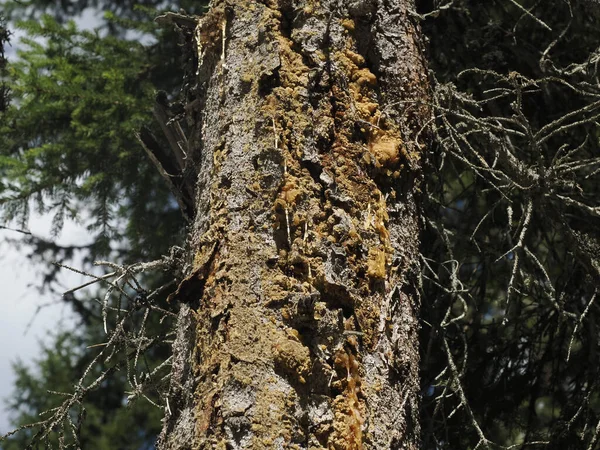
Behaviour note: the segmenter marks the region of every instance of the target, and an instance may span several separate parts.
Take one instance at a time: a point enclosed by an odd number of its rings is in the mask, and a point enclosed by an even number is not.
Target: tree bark
[[[191,126],[188,157],[198,173],[196,215],[190,235],[193,263],[174,297],[182,303],[168,407],[158,449],[273,449],[416,449],[419,445],[418,312],[418,195],[426,124],[428,87],[418,28],[411,18],[412,0],[296,1],[215,0],[193,32],[195,46],[187,86],[187,116]]]

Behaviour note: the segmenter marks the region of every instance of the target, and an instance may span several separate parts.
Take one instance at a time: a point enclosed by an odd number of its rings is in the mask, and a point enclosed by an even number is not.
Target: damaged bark
[[[418,315],[418,194],[421,175],[422,130],[428,118],[425,63],[419,49],[419,32],[408,11],[414,7],[411,0],[300,1],[292,0],[268,1],[214,0],[208,13],[198,20],[178,19],[190,46],[186,115],[190,126],[188,160],[199,174],[196,190],[196,215],[190,237],[193,265],[174,297],[182,303],[169,401],[158,449],[258,449],[281,448],[314,449],[417,449],[419,444]]]

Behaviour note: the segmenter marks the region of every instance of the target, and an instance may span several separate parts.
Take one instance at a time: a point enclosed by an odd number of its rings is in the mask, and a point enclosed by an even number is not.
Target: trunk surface
[[[423,126],[428,118],[426,70],[419,43],[419,32],[408,12],[415,5],[409,0],[234,1],[214,1],[192,34],[194,47],[187,87],[187,115],[191,125],[190,156],[198,175],[196,216],[190,238],[193,264],[175,296],[182,303],[168,409],[159,449],[376,449],[419,448],[418,311],[418,211],[416,199],[420,177]]]

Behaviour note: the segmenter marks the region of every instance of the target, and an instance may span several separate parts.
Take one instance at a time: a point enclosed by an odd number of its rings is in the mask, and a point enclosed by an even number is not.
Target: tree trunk
[[[423,127],[428,117],[426,75],[418,28],[411,19],[412,0],[296,1],[216,0],[193,32],[195,48],[190,60],[194,66],[187,81],[187,116],[191,124],[188,155],[199,175],[196,190],[196,215],[190,235],[193,263],[187,278],[180,284],[175,296],[182,304],[168,407],[159,449],[394,449],[419,447],[418,311],[418,212],[416,196],[419,191]]]

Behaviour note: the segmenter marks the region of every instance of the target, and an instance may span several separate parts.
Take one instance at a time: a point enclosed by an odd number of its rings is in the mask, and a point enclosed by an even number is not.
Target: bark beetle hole
[[[385,280],[377,279],[369,279],[369,288],[371,292],[379,292],[384,293],[385,291]]]
[[[355,25],[354,34],[356,37],[357,52],[364,58],[366,66],[369,70],[379,78],[380,73],[379,70],[379,59],[374,49],[376,48],[373,41],[374,33],[372,29],[373,27],[373,22],[355,17],[354,19]]]
[[[294,20],[297,14],[294,7],[293,2],[289,0],[281,0],[280,3],[280,9],[282,16],[280,30],[282,35],[287,38],[291,38],[291,34],[293,29]]]
[[[242,441],[246,440],[247,437],[250,431],[251,424],[248,418],[244,416],[237,416],[235,417],[231,417],[226,419],[225,424],[226,429],[229,428],[232,436],[237,445],[238,446],[232,446],[227,448],[240,448]]]
[[[307,169],[312,178],[317,184],[317,185],[320,184],[320,176],[322,171],[322,167],[319,163],[309,160],[303,160],[302,159],[301,164],[302,167]]]
[[[261,170],[265,172],[274,172],[283,173],[283,158],[280,150],[275,148],[268,148],[252,158],[252,164],[255,171]]]
[[[283,249],[288,250],[289,246],[286,225],[285,227],[285,222],[280,221],[282,228],[275,230],[273,234],[273,238],[275,242],[278,252]]]
[[[356,142],[360,142],[366,145],[369,141],[369,137],[372,133],[368,124],[359,122],[355,122],[352,136],[352,140]]]
[[[216,333],[217,332],[221,321],[221,317],[220,316],[216,316],[216,317],[211,319],[210,326],[211,331],[214,333]]]
[[[354,316],[354,307],[352,298],[348,294],[347,292],[341,289],[330,286],[328,286],[325,291],[322,297],[329,309],[340,309],[344,318],[348,319]]]
[[[223,175],[220,180],[220,187],[225,189],[229,189],[232,185],[232,181],[231,180],[228,176],[224,175]]]
[[[262,178],[261,183],[261,188],[264,189],[275,187],[276,184],[278,184],[277,180],[271,175],[267,175]]]
[[[303,279],[307,279],[308,277],[308,265],[305,263],[301,262],[299,263],[295,263],[292,265],[292,269],[293,275],[295,278]]]
[[[261,155],[257,155],[252,158],[252,164],[255,171],[258,171],[261,167],[263,163],[261,160]]]
[[[261,97],[265,97],[271,93],[273,89],[281,85],[279,70],[278,68],[273,70],[273,72],[269,74],[264,74],[259,78],[258,85],[258,93]]]

